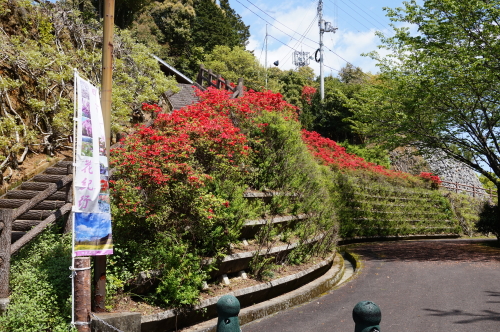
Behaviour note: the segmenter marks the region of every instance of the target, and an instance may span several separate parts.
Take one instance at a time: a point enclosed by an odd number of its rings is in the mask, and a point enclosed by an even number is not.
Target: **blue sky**
[[[319,44],[319,31],[317,13],[318,0],[285,0],[229,0],[231,7],[241,16],[246,25],[250,25],[250,31],[251,35],[247,49],[253,50],[255,55],[264,66],[265,59],[264,43],[266,34],[266,23],[268,32],[268,47],[267,58],[268,68],[274,61],[279,60],[279,69],[286,70],[296,68],[292,61],[294,50],[308,52],[313,56]],[[335,33],[329,32],[324,34],[324,52],[325,75],[337,75],[337,71],[345,65],[347,61],[367,72],[377,73],[376,63],[371,58],[361,56],[361,54],[377,50],[381,42],[374,32],[380,31],[387,35],[393,35],[390,21],[386,16],[383,7],[397,8],[403,6],[402,0],[369,1],[365,0],[323,0],[323,19],[339,29]],[[319,65],[312,59],[309,64],[319,76]],[[381,55],[386,51],[382,50]]]

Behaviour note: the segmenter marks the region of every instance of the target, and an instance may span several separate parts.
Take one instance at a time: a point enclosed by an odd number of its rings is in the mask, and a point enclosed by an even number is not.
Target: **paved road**
[[[361,271],[354,279],[325,295],[309,303],[249,324],[242,328],[242,332],[301,331],[354,332],[354,324],[352,318],[352,310],[356,303],[363,300],[373,301],[380,306],[382,313],[381,332],[418,332],[422,331],[441,332],[455,331],[464,332],[476,331],[487,332],[500,332],[500,248],[495,246],[497,241],[446,240],[448,241],[437,241],[384,242],[358,245],[350,250],[360,255],[364,265]]]

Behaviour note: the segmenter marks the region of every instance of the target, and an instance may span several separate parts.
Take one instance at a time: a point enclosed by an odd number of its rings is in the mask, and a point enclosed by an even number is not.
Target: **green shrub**
[[[270,247],[283,236],[287,238],[294,238],[300,244],[288,256],[281,258],[288,263],[298,264],[304,262],[312,255],[324,256],[335,248],[338,228],[335,212],[335,190],[332,180],[332,173],[325,167],[319,165],[309,151],[302,139],[300,124],[294,120],[292,114],[283,114],[271,112],[263,112],[252,119],[253,123],[264,124],[255,126],[242,126],[249,139],[249,144],[255,152],[252,165],[254,170],[251,179],[251,186],[262,190],[271,189],[278,193],[266,206],[266,212],[272,215],[299,214],[304,213],[309,214],[308,218],[298,223],[294,228],[288,229],[284,232],[281,225],[269,224],[261,228],[257,238],[260,250]],[[250,267],[256,276],[265,279],[273,269],[276,262],[268,255],[255,255]]]
[[[483,209],[479,215],[479,220],[476,225],[477,231],[486,235],[492,234],[496,236],[500,241],[500,224],[498,221],[498,205],[492,205],[485,201]]]
[[[28,245],[21,249],[19,253],[13,257],[11,264],[10,285],[11,292],[10,301],[6,315],[0,317],[0,331],[34,332],[47,331],[68,331],[71,319],[71,283],[69,266],[71,266],[71,234],[61,236],[57,231],[57,226],[52,226],[46,230]]]
[[[379,174],[370,174],[366,172],[360,176],[360,171],[340,173],[337,178],[338,189],[343,198],[338,207],[341,227],[340,234],[342,238],[350,238],[360,236],[390,236],[420,234],[460,233],[460,228],[454,215],[449,201],[444,197],[440,191],[428,189],[428,184],[414,177],[402,178],[383,177]]]

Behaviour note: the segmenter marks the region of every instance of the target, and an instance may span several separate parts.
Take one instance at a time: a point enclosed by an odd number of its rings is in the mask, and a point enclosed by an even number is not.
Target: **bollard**
[[[217,328],[217,332],[240,332],[240,329],[238,315],[240,311],[240,304],[238,300],[235,296],[231,295],[223,295],[218,301],[216,305],[218,316]]]
[[[374,303],[370,301],[361,301],[356,304],[353,310],[352,316],[355,323],[355,332],[379,332],[380,330],[381,312],[379,307]]]

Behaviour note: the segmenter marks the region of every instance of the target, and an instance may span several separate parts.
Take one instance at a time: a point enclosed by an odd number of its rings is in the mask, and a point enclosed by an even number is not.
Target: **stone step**
[[[67,175],[68,173],[68,169],[64,167],[50,167],[46,169],[45,174],[56,175]]]
[[[33,220],[15,220],[12,226],[12,231],[28,231],[35,226],[37,226],[40,222],[41,221]]]
[[[24,220],[38,220],[40,221],[45,219],[50,216],[53,212],[54,211],[48,210],[30,210],[19,216],[19,218],[17,219]]]
[[[62,179],[65,175],[61,175],[45,174],[40,174],[33,177],[33,181],[38,182],[55,183]]]
[[[12,191],[8,191],[6,197],[10,199],[30,199],[36,196],[41,191],[29,190],[10,190]],[[51,195],[46,199],[51,200],[60,200],[65,201],[66,199],[66,192],[64,191],[57,191],[57,192]],[[45,182],[44,185],[46,184]]]

